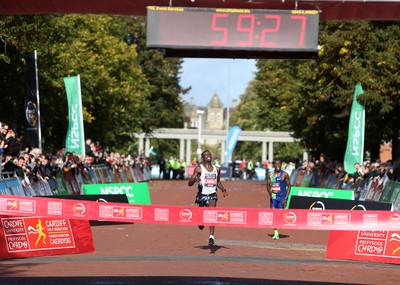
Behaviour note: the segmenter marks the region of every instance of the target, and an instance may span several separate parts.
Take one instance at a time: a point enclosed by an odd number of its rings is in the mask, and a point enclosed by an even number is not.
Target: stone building
[[[226,110],[219,97],[218,94],[215,93],[208,104],[204,107],[205,106],[196,106],[192,97],[189,102],[184,105],[185,118],[185,122],[188,128],[198,128],[199,124],[199,116],[196,110],[201,110],[205,112],[202,116],[202,128],[210,130],[221,130],[225,128],[226,124]]]
[[[205,113],[201,116],[202,120],[202,129],[207,130],[221,130],[226,129],[226,119],[227,113],[226,109],[221,101],[219,96],[215,93],[208,104],[204,107],[205,106],[196,106],[192,97],[189,102],[184,105],[185,119],[185,123],[188,128],[199,128],[199,120],[200,116],[198,115],[197,110],[201,110]],[[203,142],[210,145],[213,145],[217,143],[216,141],[207,140]]]

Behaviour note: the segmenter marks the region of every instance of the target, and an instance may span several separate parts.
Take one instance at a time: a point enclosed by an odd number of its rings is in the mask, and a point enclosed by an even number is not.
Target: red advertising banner
[[[194,171],[194,169],[197,167],[195,166],[188,166],[187,169],[187,177],[191,177],[193,175]]]
[[[37,217],[22,217],[0,216],[0,240],[5,241],[0,243],[0,259],[18,258],[23,257],[44,256],[62,254],[67,254],[89,252],[94,252],[94,246],[89,221],[83,220],[72,220],[65,218]]]
[[[331,231],[329,234],[326,256],[328,258],[335,259],[356,260],[376,262],[400,264],[400,231]]]
[[[315,230],[383,230],[400,231],[400,211],[371,211],[331,210],[323,210],[287,209],[283,210],[273,209],[241,208],[215,208],[151,205],[136,205],[120,203],[99,203],[92,201],[59,199],[39,197],[28,197],[5,195],[0,195],[0,215],[23,216],[42,216],[46,217],[91,220],[161,224],[194,225],[202,224],[207,225],[230,226],[252,228],[281,228]]]

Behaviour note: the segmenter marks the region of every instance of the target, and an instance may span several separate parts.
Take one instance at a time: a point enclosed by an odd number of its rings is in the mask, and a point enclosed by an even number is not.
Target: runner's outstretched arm
[[[223,186],[221,181],[220,180],[220,169],[221,168],[217,167],[217,187],[220,188],[223,194],[223,198],[224,197],[228,196],[228,194],[224,186]]]
[[[199,166],[197,166],[194,171],[192,176],[191,177],[188,182],[188,186],[193,186],[195,183],[200,181],[201,171],[201,167]]]

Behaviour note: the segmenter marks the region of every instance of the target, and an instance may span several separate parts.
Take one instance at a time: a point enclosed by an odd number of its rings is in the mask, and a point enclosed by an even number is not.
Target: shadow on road
[[[216,245],[211,246],[207,245],[208,246],[198,246],[194,248],[198,248],[204,250],[209,250],[211,254],[216,253],[218,250],[223,249],[229,249],[228,247]]]

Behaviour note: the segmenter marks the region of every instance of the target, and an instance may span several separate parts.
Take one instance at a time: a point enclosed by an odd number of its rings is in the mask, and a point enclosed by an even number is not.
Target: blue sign
[[[226,147],[226,160],[224,161],[228,162],[231,155],[235,147],[239,137],[241,130],[242,129],[238,126],[234,126],[230,128],[230,129],[227,136]]]

